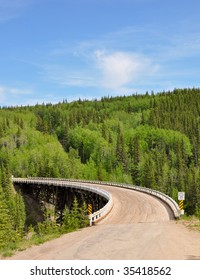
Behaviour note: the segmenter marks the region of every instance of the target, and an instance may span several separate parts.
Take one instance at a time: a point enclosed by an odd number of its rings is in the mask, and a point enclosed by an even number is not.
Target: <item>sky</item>
[[[158,92],[172,90],[176,88],[185,88],[200,87],[200,0],[85,0],[0,0],[0,106],[34,105],[38,103],[57,103],[66,100],[70,102],[79,98],[92,100],[107,96],[130,95],[137,93],[142,94],[153,91]]]

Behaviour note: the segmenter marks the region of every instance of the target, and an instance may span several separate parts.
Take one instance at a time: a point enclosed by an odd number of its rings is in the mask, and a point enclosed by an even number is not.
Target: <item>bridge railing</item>
[[[81,182],[83,184],[79,184],[81,183],[77,181],[72,181],[60,179],[52,178],[36,178],[38,177],[30,178],[16,178],[12,177],[12,181],[18,183],[24,183],[28,184],[32,183],[40,185],[42,184],[45,185],[51,185],[63,187],[70,187],[98,194],[99,196],[104,197],[107,201],[107,202],[104,207],[103,207],[97,211],[89,215],[90,223],[90,225],[98,221],[107,215],[110,211],[112,209],[113,203],[112,197],[110,193],[104,190],[86,185]]]
[[[121,183],[108,182],[104,181],[87,180],[71,179],[58,179],[62,181],[77,182],[81,183],[92,184],[107,185],[111,186],[124,188],[138,191],[142,192],[155,196],[165,202],[171,209],[173,213],[175,218],[179,218],[180,216],[180,210],[178,205],[175,200],[174,200],[169,196],[159,191],[151,189],[145,187],[137,186],[129,184]]]
[[[54,178],[48,178],[48,180],[55,181],[76,183],[87,184],[91,184],[106,185],[123,188],[134,190],[146,193],[154,196],[160,199],[166,203],[171,209],[173,213],[175,218],[180,218],[180,210],[178,205],[175,200],[174,200],[169,196],[163,193],[156,190],[151,189],[144,187],[137,186],[129,184],[119,183],[107,182],[103,181],[87,180],[71,179],[67,179],[59,178],[60,179]],[[110,199],[112,202],[112,197],[110,197],[107,204],[105,205],[108,205],[106,209],[103,209],[105,206],[97,212],[92,214],[93,215],[92,220],[94,221],[98,220],[97,216],[100,215],[100,217],[101,217],[105,216],[103,215],[105,212],[105,215],[110,211],[112,207],[112,203],[109,204]],[[47,180],[47,178],[38,178],[34,177],[29,179],[40,180]],[[98,213],[96,216],[96,213],[100,211],[101,210],[102,210],[102,213]]]

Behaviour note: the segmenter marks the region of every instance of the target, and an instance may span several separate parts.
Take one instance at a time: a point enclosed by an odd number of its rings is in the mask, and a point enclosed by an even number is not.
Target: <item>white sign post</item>
[[[178,192],[178,200],[180,201],[181,200],[185,200],[185,192]]]
[[[184,199],[185,201],[185,192],[178,192],[178,196],[179,204],[180,214],[183,215],[184,215],[183,202]]]

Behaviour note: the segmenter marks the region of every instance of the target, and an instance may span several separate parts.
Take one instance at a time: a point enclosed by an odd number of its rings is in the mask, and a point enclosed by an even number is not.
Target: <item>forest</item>
[[[57,104],[39,104],[32,106],[4,107],[0,108],[0,246],[8,240],[14,240],[22,238],[25,234],[26,214],[22,195],[15,192],[11,181],[11,176],[20,177],[54,177],[129,183],[161,191],[170,196],[177,201],[177,195],[179,191],[183,191],[187,194],[184,207],[186,214],[200,216],[200,88],[176,89],[172,91],[157,93],[134,94],[129,96],[103,97],[99,100],[79,100],[71,102],[64,100]]]

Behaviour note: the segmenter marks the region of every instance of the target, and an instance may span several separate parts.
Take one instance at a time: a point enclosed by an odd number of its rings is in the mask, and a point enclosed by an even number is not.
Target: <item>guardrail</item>
[[[125,188],[134,190],[146,193],[157,197],[166,203],[171,209],[173,213],[175,218],[180,218],[180,210],[178,205],[175,200],[174,200],[169,196],[161,192],[151,189],[145,187],[137,186],[129,184],[121,183],[108,182],[104,181],[87,180],[71,179],[59,179],[59,180],[71,182],[76,182],[90,184],[108,185],[111,186]],[[52,178],[52,180],[58,180],[53,178]]]
[[[48,180],[55,181],[64,182],[71,182],[73,186],[73,183],[81,183],[82,185],[79,186],[79,187],[84,185],[83,184],[90,184],[106,185],[123,188],[134,190],[146,193],[154,196],[157,197],[166,203],[171,209],[173,213],[175,218],[180,218],[180,210],[178,205],[172,198],[165,194],[161,192],[151,189],[143,187],[131,185],[129,184],[100,181],[88,180],[69,179],[57,178],[48,178]],[[103,208],[96,212],[91,215],[93,216],[89,218],[94,222],[103,217],[111,210],[113,204],[111,195],[109,194],[110,198],[109,196],[108,202]],[[24,179],[24,180],[28,180],[32,179],[37,180],[43,180],[41,181],[47,180],[46,178],[39,178],[35,177],[33,178]],[[13,178],[13,182],[16,179],[18,178]],[[94,190],[96,189],[94,188],[90,188]],[[87,186],[85,185],[83,186],[85,187]],[[104,192],[106,191],[100,190]]]

